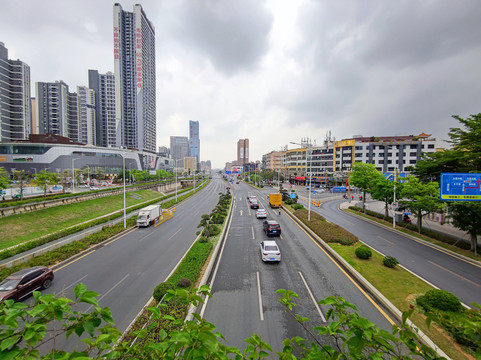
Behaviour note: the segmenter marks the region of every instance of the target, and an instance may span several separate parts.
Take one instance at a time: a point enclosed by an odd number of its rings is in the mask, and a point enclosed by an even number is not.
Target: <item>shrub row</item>
[[[462,249],[466,250],[470,250],[470,245],[468,242],[460,241],[458,239],[447,234],[440,233],[430,229],[422,228],[421,230],[421,234],[448,244],[453,245]],[[365,214],[375,218],[382,219],[388,222],[392,223],[392,217],[386,217],[382,214],[372,211],[366,209]],[[417,226],[413,224],[403,224],[403,227],[410,230],[414,232],[418,232]],[[362,212],[362,208],[351,206],[348,208],[357,212]]]
[[[359,240],[356,236],[339,226],[339,225],[327,222],[323,217],[315,212],[311,212],[311,219],[312,220],[308,221],[308,211],[303,208],[294,211],[294,215],[326,242],[329,243],[338,243],[342,245],[351,245],[355,244]]]

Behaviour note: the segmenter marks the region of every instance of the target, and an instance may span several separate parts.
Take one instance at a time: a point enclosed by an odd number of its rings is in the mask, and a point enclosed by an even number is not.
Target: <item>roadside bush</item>
[[[389,256],[385,256],[383,259],[383,263],[386,267],[393,268],[400,263],[398,261],[396,258]]]
[[[303,208],[305,207],[301,204],[298,204],[294,203],[296,204],[292,204],[292,208],[295,210],[305,209]]]
[[[433,289],[428,291],[423,295],[416,299],[417,304],[422,307],[425,311],[429,312],[435,309],[443,311],[454,312],[454,313],[463,311],[464,309],[461,303],[457,297],[451,293],[444,290],[437,289]]]
[[[161,302],[160,301],[165,294],[166,294],[168,290],[173,290],[177,287],[175,285],[169,282],[163,282],[156,286],[153,293],[153,297],[157,302]]]
[[[201,236],[198,241],[198,242],[203,243],[205,243],[209,241],[209,239],[207,237],[203,236]]]
[[[192,286],[192,281],[187,278],[182,278],[178,281],[177,285],[178,287],[185,288]]]
[[[369,259],[372,255],[372,250],[365,246],[361,246],[357,248],[356,247],[355,253],[358,258],[363,259]]]
[[[213,224],[209,224],[209,233],[211,237],[218,235],[221,231],[220,227],[217,227],[219,226]]]
[[[284,203],[287,205],[291,205],[295,202],[290,198],[286,198],[288,199],[284,200]]]

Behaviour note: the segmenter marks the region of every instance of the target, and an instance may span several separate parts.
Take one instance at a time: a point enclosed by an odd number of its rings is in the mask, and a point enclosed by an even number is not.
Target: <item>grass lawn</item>
[[[422,280],[402,268],[398,266],[392,269],[384,266],[382,262],[383,256],[378,253],[373,249],[371,258],[367,260],[357,258],[355,254],[355,249],[360,245],[350,246],[345,246],[334,243],[327,244],[340,255],[367,280],[401,311],[409,310],[409,306],[416,296],[423,294],[433,288]],[[423,315],[415,311],[410,318],[420,329],[452,359],[457,360],[467,359],[466,354],[462,352],[458,345],[453,342],[450,337],[439,330],[432,325],[428,329]]]
[[[0,218],[0,250],[65,228],[74,225],[87,221],[123,208],[123,194],[119,194],[113,196],[48,208],[29,213],[9,216],[4,218]],[[126,207],[158,198],[160,199],[162,195],[156,192],[148,190],[140,190],[126,194]]]

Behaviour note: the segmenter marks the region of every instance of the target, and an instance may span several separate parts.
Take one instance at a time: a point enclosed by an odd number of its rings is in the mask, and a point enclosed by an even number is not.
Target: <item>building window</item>
[[[435,145],[433,144],[428,144],[428,149],[434,149],[435,147]]]

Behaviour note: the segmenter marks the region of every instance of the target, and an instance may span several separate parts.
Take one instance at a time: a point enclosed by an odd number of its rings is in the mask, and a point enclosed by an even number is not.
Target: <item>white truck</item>
[[[159,205],[151,205],[141,209],[138,214],[137,221],[137,226],[142,227],[147,227],[154,223],[155,219],[157,219],[160,215],[161,210],[161,206]]]

